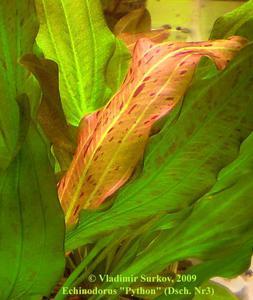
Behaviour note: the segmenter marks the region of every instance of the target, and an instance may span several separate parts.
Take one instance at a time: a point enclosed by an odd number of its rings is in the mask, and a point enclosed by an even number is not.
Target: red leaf
[[[66,223],[72,223],[76,221],[80,209],[85,208],[93,209],[98,207],[107,197],[111,195],[128,180],[137,164],[142,157],[151,127],[155,121],[171,111],[183,96],[191,81],[197,64],[202,56],[207,56],[214,60],[218,68],[223,69],[229,60],[241,49],[246,42],[243,38],[233,37],[228,40],[222,40],[192,43],[173,43],[155,44],[146,39],[140,40],[135,47],[132,64],[127,77],[121,88],[118,92],[105,107],[82,121],[78,145],[72,164],[59,186],[59,195],[63,208],[66,213]]]

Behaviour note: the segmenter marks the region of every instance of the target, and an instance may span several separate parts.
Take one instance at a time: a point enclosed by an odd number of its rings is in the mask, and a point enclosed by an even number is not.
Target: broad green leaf
[[[202,56],[207,56],[213,59],[219,68],[223,68],[239,49],[245,44],[245,40],[235,37],[228,40],[221,40],[199,43],[185,43],[155,44],[146,39],[140,40],[135,49],[132,65],[125,81],[122,87],[112,100],[102,109],[84,119],[80,133],[78,147],[70,167],[59,186],[59,195],[62,206],[66,214],[66,224],[75,224],[80,209],[95,209],[126,182],[132,174],[143,153],[152,126],[155,122],[174,108],[180,101],[191,81],[197,64]]]
[[[40,135],[35,125],[31,122],[29,126],[29,130],[22,147],[16,157],[11,163],[6,170],[2,170],[0,176],[0,234],[1,238],[0,257],[0,298],[4,300],[11,299],[28,299],[33,295],[48,296],[55,285],[62,275],[64,268],[64,251],[63,247],[64,231],[64,217],[57,198],[56,185],[53,172],[50,166],[48,158],[49,149]],[[23,96],[23,102],[27,98]]]
[[[192,213],[180,224],[171,232],[165,230],[152,241],[150,245],[136,255],[136,259],[127,267],[116,271],[123,276],[132,276],[140,274],[155,274],[161,271],[168,265],[174,262],[190,258],[198,259],[200,263],[189,270],[188,274],[196,274],[197,281],[176,283],[175,288],[186,287],[191,291],[192,295],[170,295],[170,298],[174,300],[192,299],[194,292],[194,288],[199,286],[205,281],[211,277],[216,276],[231,277],[237,275],[248,267],[247,265],[250,261],[252,252],[253,234],[253,226],[252,213],[253,205],[252,201],[253,183],[253,132],[241,146],[239,157],[219,173],[217,182],[212,189],[197,201],[193,206]],[[157,299],[167,299],[163,294]],[[116,287],[117,283],[109,286]]]
[[[66,239],[66,247],[72,249],[90,241],[100,234],[127,226],[136,224],[158,214],[169,213],[168,218],[173,217],[173,213],[188,207],[203,195],[215,184],[217,175],[220,170],[237,157],[241,141],[245,139],[253,128],[253,86],[252,82],[253,46],[249,45],[231,62],[227,68],[215,77],[203,80],[192,87],[184,99],[182,107],[174,121],[169,120],[160,133],[152,137],[145,154],[143,172],[132,182],[119,191],[112,207],[104,212],[86,212],[75,229],[69,232]]]
[[[183,299],[204,300],[239,300],[229,289],[211,281],[209,281],[200,286],[196,286],[196,291],[195,289],[190,292],[192,292],[192,296],[182,295],[176,294],[178,295],[170,295],[169,298],[174,299],[182,300]],[[164,296],[160,296],[162,297],[155,298],[160,300],[163,299],[168,299],[168,297]],[[210,293],[212,294],[205,294],[207,293],[211,292]],[[202,292],[203,294],[200,293]]]
[[[119,42],[118,43],[118,39],[115,46],[115,50],[106,69],[106,76],[108,85],[111,89],[113,93],[116,93],[120,87],[124,78],[125,78],[126,74],[126,72],[129,66],[129,62],[131,59],[131,55],[128,50],[127,52],[125,43]]]
[[[195,275],[197,279],[196,282],[180,283],[175,284],[174,288],[179,289],[185,287],[194,294],[195,288],[201,285],[205,281],[213,277],[219,276],[227,278],[233,278],[243,273],[249,267],[252,254],[252,227],[250,224],[248,229],[248,227],[239,234],[237,231],[232,237],[237,239],[237,244],[231,244],[227,239],[230,234],[230,231],[223,238],[226,244],[217,250],[217,245],[223,243],[222,238],[218,241],[214,238],[210,239],[208,246],[211,250],[212,246],[216,247],[211,253],[203,255],[202,252],[201,263],[187,270],[186,275],[188,274]],[[173,300],[180,300],[193,299],[184,295],[179,296],[173,295],[169,298]],[[235,226],[233,220],[231,226],[234,230]],[[162,296],[157,298],[160,300],[165,299],[166,298]],[[191,250],[193,249],[198,247],[196,245],[192,245]],[[243,212],[246,213],[238,218],[244,218],[247,212]],[[243,198],[238,199],[238,206]],[[237,223],[242,224],[241,219],[239,219]],[[220,212],[224,213],[226,220],[227,218],[226,212]],[[248,194],[252,193],[252,187]],[[200,246],[200,253],[203,251]],[[211,227],[210,230],[215,227],[214,226]],[[222,233],[218,235],[218,237],[222,235]],[[220,299],[226,299],[225,297]],[[237,232],[238,236],[236,237]],[[248,237],[244,238],[248,235]]]
[[[234,10],[217,19],[213,27],[210,37],[210,39],[226,38],[232,35],[237,35],[242,36],[246,38],[251,41],[253,40],[253,1],[251,0],[246,3],[240,6]],[[203,59],[199,66],[198,75],[206,78],[215,74],[216,72],[215,67],[211,65],[210,61]]]
[[[210,39],[226,38],[232,35],[241,35],[249,39],[249,40],[253,40],[253,0],[249,0],[244,4],[240,6],[234,10],[217,19],[212,30]]]
[[[125,273],[133,274],[161,270],[172,262],[192,257],[209,261],[223,259],[241,251],[243,256],[243,252],[246,251],[249,261],[251,256],[253,237],[253,222],[252,215],[253,205],[252,201],[253,185],[253,134],[251,134],[242,145],[240,154],[237,159],[220,172],[216,183],[211,190],[198,200],[194,206],[192,212],[189,217],[176,228],[170,236],[165,231],[153,242],[151,246],[143,251],[137,258]],[[227,268],[229,271],[229,264]]]
[[[117,40],[107,27],[103,17],[101,6],[99,0],[77,0],[73,1],[63,0],[35,0],[40,24],[40,29],[37,38],[37,43],[44,53],[46,58],[53,60],[58,64],[59,70],[59,76],[60,92],[64,110],[66,114],[68,122],[74,125],[78,125],[83,116],[91,112],[104,105],[116,89],[115,82],[122,81],[125,75],[127,64],[123,60],[124,72],[122,72],[121,66],[113,67],[114,78],[106,78],[105,74],[108,64],[114,64],[115,51],[120,51],[116,56],[121,55],[126,56],[126,49],[118,44],[123,43]]]
[[[19,136],[18,138],[20,121],[19,118],[19,108],[15,98],[20,94],[24,92],[28,75],[26,70],[18,64],[18,59],[24,54],[31,51],[37,31],[37,23],[35,19],[35,13],[33,1],[29,0],[19,1],[12,0],[8,1],[1,1],[0,6],[0,108],[0,168],[6,168],[17,151]]]
[[[250,260],[252,253],[252,251],[249,244],[241,244],[240,250],[235,251],[230,255],[221,255],[219,259],[208,259],[201,263],[192,267],[188,269],[185,275],[196,275],[196,281],[180,283],[177,283],[173,286],[176,288],[181,288],[186,287],[194,296],[195,287],[198,287],[202,285],[202,283],[209,279],[218,275],[227,278],[233,278],[241,274],[248,268],[250,264]],[[171,295],[171,300],[183,300],[190,299],[192,298],[185,295]],[[212,297],[215,299],[216,293],[220,294],[216,290]],[[161,296],[156,299],[158,300],[167,299]],[[218,300],[222,300],[225,298],[221,298]],[[240,253],[240,255],[237,254]]]
[[[230,291],[226,288],[221,285],[209,281],[201,286],[202,289],[208,288],[213,289],[213,295],[197,294],[193,299],[194,300],[238,300],[238,298]]]
[[[33,73],[39,82],[43,93],[42,99],[38,111],[38,119],[47,137],[54,147],[54,151],[59,162],[63,170],[67,168],[72,159],[75,147],[75,140],[70,127],[67,123],[62,109],[60,95],[59,96],[58,77],[58,69],[55,62],[44,59],[39,59],[34,55],[28,54],[22,57],[21,62],[27,69]]]

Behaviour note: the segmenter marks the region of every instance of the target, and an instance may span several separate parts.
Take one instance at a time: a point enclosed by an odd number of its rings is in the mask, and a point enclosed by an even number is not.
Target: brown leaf
[[[54,147],[55,154],[61,165],[62,169],[66,169],[71,161],[75,149],[74,134],[73,135],[74,129],[67,124],[64,113],[62,109],[59,92],[58,77],[58,69],[57,64],[52,61],[45,59],[40,59],[32,54],[27,54],[21,58],[20,63],[26,67],[31,72],[32,72],[39,82],[43,93],[41,103],[38,112],[38,119],[46,135]]]
[[[148,32],[133,34],[126,33],[122,33],[117,37],[120,39],[124,41],[128,48],[131,53],[132,53],[135,45],[138,40],[142,38],[147,38],[151,40],[152,42],[156,43],[160,43],[164,41],[168,38],[170,31],[169,29],[159,29],[155,30],[152,30]]]
[[[141,9],[137,9],[130,12],[124,16],[118,21],[114,27],[113,32],[114,32],[116,36],[124,32],[133,33],[149,32],[151,29],[151,17],[147,9],[143,8],[139,8]]]

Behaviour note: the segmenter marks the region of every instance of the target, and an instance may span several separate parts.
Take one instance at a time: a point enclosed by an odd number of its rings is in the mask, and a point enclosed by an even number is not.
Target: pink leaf
[[[71,166],[59,185],[59,195],[63,208],[66,213],[66,220],[67,224],[75,223],[80,209],[92,209],[96,208],[125,183],[132,174],[138,162],[142,157],[151,128],[155,121],[171,111],[182,98],[192,79],[196,66],[202,56],[208,56],[214,61],[219,69],[223,69],[227,63],[246,43],[245,39],[238,37],[233,37],[227,40],[222,40],[192,43],[173,43],[155,44],[147,39],[141,39],[136,45],[134,51],[132,65],[126,78],[121,88],[118,92],[104,108],[94,113],[82,121],[77,149]]]

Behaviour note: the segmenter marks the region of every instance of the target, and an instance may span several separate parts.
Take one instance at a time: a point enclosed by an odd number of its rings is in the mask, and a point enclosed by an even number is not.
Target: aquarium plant
[[[169,299],[208,299],[211,292],[221,299],[235,299],[232,294],[209,280],[216,276],[231,278],[247,270],[252,253],[253,235],[253,47],[253,0],[249,1],[216,20],[209,40],[185,42],[170,40],[170,27],[166,26],[152,30],[150,13],[145,6],[146,1],[52,0],[0,1],[0,246],[0,299],[57,299],[165,299],[171,291]],[[131,282],[119,278],[132,278]],[[158,278],[168,278],[162,283]]]

